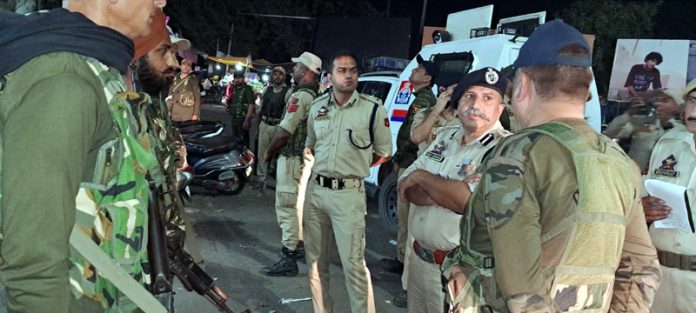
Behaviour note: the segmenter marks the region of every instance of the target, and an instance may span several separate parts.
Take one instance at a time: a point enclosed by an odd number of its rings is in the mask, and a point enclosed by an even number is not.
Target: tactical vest
[[[595,147],[586,141],[584,137],[571,127],[561,123],[548,123],[523,130],[520,134],[541,133],[552,138],[570,151],[575,168],[578,185],[578,197],[576,213],[567,217],[561,222],[551,227],[541,234],[542,245],[559,234],[571,230],[571,235],[559,264],[548,272],[544,273],[545,277],[555,277],[548,293],[553,297],[567,293],[572,293],[576,304],[565,308],[561,308],[561,312],[581,312],[592,313],[607,312],[610,303],[616,267],[619,261],[624,240],[627,218],[633,205],[636,189],[626,182],[631,180],[629,176],[634,170],[632,162],[624,152],[606,136],[599,135],[599,146]],[[460,297],[468,297],[474,308],[500,301],[501,297],[493,279],[493,259],[489,256],[468,249],[464,262],[473,267],[477,274],[469,278],[469,285],[464,291],[474,292],[474,296],[465,296],[460,293]],[[470,204],[464,222],[471,226],[473,219],[473,209]],[[471,238],[471,231],[463,235],[468,245]],[[476,196],[483,196],[477,192]]]
[[[245,103],[241,102],[250,94],[253,99],[253,92],[249,86],[244,84],[240,87],[233,87],[233,92],[232,97],[229,101],[229,112],[234,119],[243,119],[246,117],[248,106],[243,105]],[[247,105],[250,105],[254,103],[247,103]]]
[[[280,154],[287,156],[302,156],[304,151],[307,134],[307,116],[308,112],[305,112],[305,115],[296,129],[295,133],[291,135],[286,144],[280,151]],[[295,93],[306,92],[314,99],[318,96],[318,92],[319,86],[317,82],[313,82],[301,85],[296,88]],[[285,113],[283,115],[284,118]]]
[[[286,101],[285,96],[289,89],[289,87],[285,86],[278,93],[274,92],[273,87],[269,86],[263,96],[263,104],[261,110],[261,116],[265,116],[270,118],[279,119],[283,116],[284,109]]]
[[[97,243],[100,249],[124,269],[134,280],[144,285],[149,284],[147,247],[148,229],[148,183],[145,176],[147,172],[157,169],[157,158],[149,151],[150,144],[148,135],[131,126],[137,124],[131,111],[134,102],[148,102],[149,96],[141,94],[119,92],[125,89],[119,73],[110,70],[104,65],[93,59],[87,59],[88,64],[102,83],[118,136],[100,147],[91,182],[82,183],[76,199],[77,210],[76,217],[76,226]],[[101,277],[93,266],[71,247],[70,259],[73,265],[70,272],[71,285],[74,293],[85,296],[101,303],[107,312],[133,312],[138,308],[109,281]]]

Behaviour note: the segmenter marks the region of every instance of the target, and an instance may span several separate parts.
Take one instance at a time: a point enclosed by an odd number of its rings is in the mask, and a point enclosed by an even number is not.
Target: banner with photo
[[[696,49],[692,49],[691,46],[696,46],[696,41],[682,40],[635,39],[618,39],[617,43],[608,94],[608,100],[627,102],[630,98],[643,95],[651,90],[659,89],[672,90],[681,90],[691,78],[696,77]]]

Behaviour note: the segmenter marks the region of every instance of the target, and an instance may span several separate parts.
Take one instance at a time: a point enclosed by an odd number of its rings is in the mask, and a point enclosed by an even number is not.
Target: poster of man
[[[622,39],[618,39],[608,95],[608,100],[619,101],[627,101],[632,98],[639,97],[652,90],[681,89],[685,86],[687,75],[687,66],[689,62],[689,40]]]

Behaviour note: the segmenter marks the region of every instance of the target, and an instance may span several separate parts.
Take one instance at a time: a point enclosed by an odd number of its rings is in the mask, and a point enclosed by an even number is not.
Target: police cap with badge
[[[463,94],[472,86],[479,86],[492,89],[500,93],[502,99],[505,95],[507,87],[507,79],[501,75],[499,71],[491,67],[487,67],[471,72],[464,76],[459,82],[456,88],[455,88],[449,105],[457,109],[459,101]]]

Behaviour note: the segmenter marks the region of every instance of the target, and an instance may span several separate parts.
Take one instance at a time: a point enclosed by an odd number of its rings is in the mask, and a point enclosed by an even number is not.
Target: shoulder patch
[[[289,100],[287,110],[288,113],[292,113],[297,111],[299,107],[298,103],[300,99],[294,96]]]

